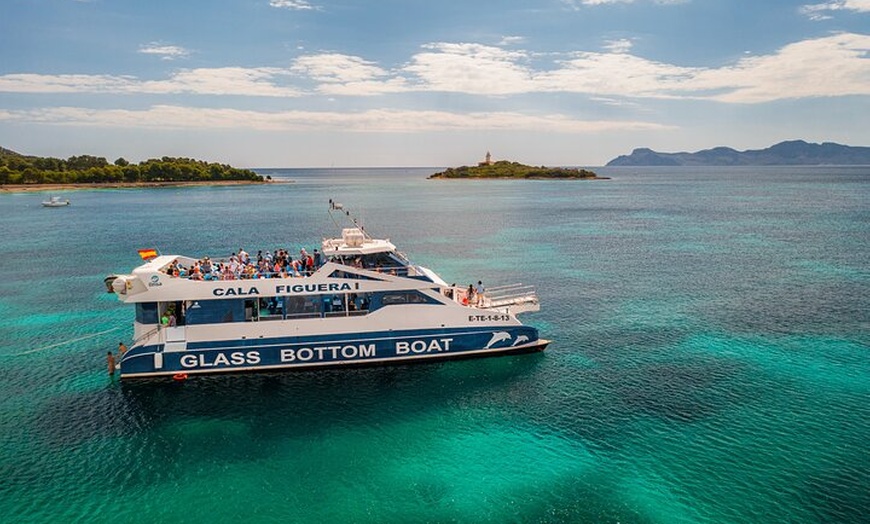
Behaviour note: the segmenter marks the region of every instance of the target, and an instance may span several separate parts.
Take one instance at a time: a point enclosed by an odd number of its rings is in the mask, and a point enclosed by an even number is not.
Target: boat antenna
[[[372,238],[366,231],[362,223],[362,221],[353,216],[349,210],[345,209],[344,205],[332,199],[329,199],[329,211],[330,217],[338,230],[342,229],[342,227],[337,221],[333,213],[334,212],[344,216],[352,225],[360,230],[366,238],[370,239]]]

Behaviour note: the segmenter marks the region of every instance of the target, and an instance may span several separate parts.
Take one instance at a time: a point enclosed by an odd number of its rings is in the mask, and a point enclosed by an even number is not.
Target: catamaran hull
[[[142,378],[175,375],[179,373],[198,374],[304,370],[353,366],[368,366],[430,362],[454,359],[489,357],[543,351],[549,342],[537,337],[537,330],[531,327],[511,325],[461,330],[434,329],[399,332],[388,331],[356,334],[213,341],[189,343],[183,351],[172,351],[162,344],[135,348],[125,355],[121,365],[122,378]]]

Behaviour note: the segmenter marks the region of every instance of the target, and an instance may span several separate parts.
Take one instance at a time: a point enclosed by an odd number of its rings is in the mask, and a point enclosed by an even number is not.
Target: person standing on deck
[[[475,288],[475,292],[476,300],[478,305],[482,305],[484,296],[485,289],[481,281],[479,280]]]

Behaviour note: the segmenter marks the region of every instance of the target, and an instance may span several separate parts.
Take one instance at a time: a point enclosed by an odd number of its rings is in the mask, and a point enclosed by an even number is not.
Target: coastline
[[[224,180],[222,181],[204,181],[198,182],[194,181],[164,182],[127,182],[93,183],[51,184],[30,184],[0,185],[0,193],[10,193],[56,191],[67,191],[97,189],[126,189],[172,187],[219,186],[253,185],[258,184],[280,184],[289,182],[238,180]]]

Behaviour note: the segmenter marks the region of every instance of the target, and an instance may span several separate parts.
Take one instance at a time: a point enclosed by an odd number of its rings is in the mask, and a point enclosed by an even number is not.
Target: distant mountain
[[[781,142],[766,149],[739,151],[726,147],[718,147],[691,153],[684,152],[676,153],[660,153],[647,148],[637,148],[629,155],[622,155],[608,162],[606,166],[733,166],[794,165],[870,165],[870,147],[856,147],[827,142],[821,144],[811,143],[801,140]]]

